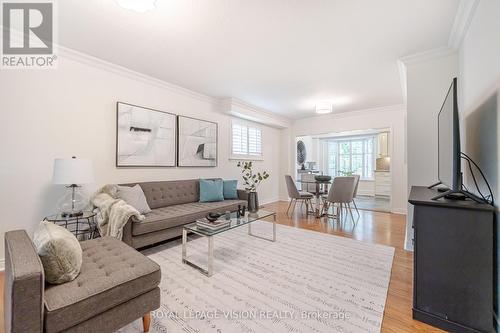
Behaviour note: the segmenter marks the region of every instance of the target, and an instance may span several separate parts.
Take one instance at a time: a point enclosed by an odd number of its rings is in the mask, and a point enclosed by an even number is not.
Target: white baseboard
[[[407,215],[407,211],[406,207],[404,208],[397,208],[391,209],[391,213],[398,214]],[[283,198],[279,197],[281,198],[273,199],[275,201],[281,201],[288,202],[291,200],[287,197]],[[270,203],[274,201],[269,200],[265,203]]]
[[[393,208],[395,209],[391,209],[391,213],[398,214],[407,215],[407,210],[403,208]]]
[[[0,260],[0,271],[4,271],[5,269],[5,259],[3,258],[1,259]]]
[[[259,203],[261,205],[263,205],[275,202],[280,201],[280,198],[278,197],[274,197],[272,198],[271,198]]]

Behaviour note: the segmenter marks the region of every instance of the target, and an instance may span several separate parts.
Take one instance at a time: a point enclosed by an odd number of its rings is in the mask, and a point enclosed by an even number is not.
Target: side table
[[[48,221],[60,226],[65,227],[68,231],[72,232],[79,241],[87,240],[96,238],[100,236],[99,231],[97,227],[96,213],[89,211],[84,211],[82,215],[73,217],[63,216],[59,213],[45,217],[44,220]]]

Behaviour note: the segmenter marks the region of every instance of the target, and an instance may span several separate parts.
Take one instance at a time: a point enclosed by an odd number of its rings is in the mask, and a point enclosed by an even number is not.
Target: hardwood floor
[[[332,219],[327,220],[326,218],[318,219],[312,216],[307,217],[300,210],[298,204],[294,215],[290,218],[286,216],[287,202],[278,202],[266,205],[264,209],[277,211],[277,222],[281,224],[332,234],[369,242],[391,246],[395,248],[395,254],[382,327],[382,332],[396,333],[417,332],[443,332],[443,331],[412,319],[412,295],[413,253],[403,249],[405,237],[406,217],[402,215],[360,210],[360,216],[355,227],[349,217],[340,224]],[[354,213],[355,220],[357,215]]]
[[[411,311],[412,305],[412,286],[413,254],[403,249],[405,234],[405,216],[401,215],[360,210],[360,217],[354,229],[351,219],[347,218],[342,224],[332,220],[318,219],[311,216],[306,218],[297,205],[294,215],[290,218],[286,216],[287,202],[279,202],[266,205],[265,209],[277,211],[277,222],[281,224],[332,234],[374,243],[388,245],[396,248],[382,328],[382,332],[396,333],[417,332],[444,332],[412,319]],[[0,332],[4,331],[3,320],[3,294],[4,276],[3,271],[0,275],[0,294],[2,298],[0,305]]]
[[[359,209],[374,211],[383,212],[390,212],[391,208],[391,204],[390,197],[376,196],[366,196],[358,195],[356,198],[356,204]]]

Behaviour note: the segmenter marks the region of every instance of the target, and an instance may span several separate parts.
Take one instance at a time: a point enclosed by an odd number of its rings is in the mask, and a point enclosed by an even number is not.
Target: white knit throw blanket
[[[133,217],[138,221],[142,221],[145,217],[138,212],[135,208],[125,202],[124,200],[117,198],[118,186],[111,184],[103,187],[91,198],[91,202],[98,209],[97,219],[97,223],[101,236],[110,236],[121,240],[123,235],[123,228],[130,218]]]

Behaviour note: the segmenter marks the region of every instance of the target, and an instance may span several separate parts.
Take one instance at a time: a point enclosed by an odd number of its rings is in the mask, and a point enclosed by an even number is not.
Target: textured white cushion
[[[132,187],[124,186],[118,186],[118,190],[117,197],[123,200],[128,204],[135,208],[141,214],[147,214],[151,212],[151,210],[148,204],[142,188],[138,184]]]
[[[48,221],[42,221],[35,232],[33,242],[39,255],[43,265],[45,274],[45,280],[50,283],[55,284],[59,284],[70,281],[76,278],[80,272],[82,261],[82,249],[76,237],[65,228]]]

